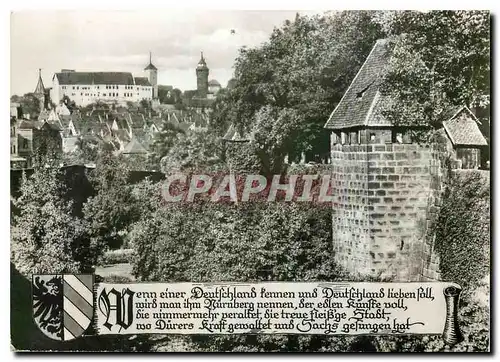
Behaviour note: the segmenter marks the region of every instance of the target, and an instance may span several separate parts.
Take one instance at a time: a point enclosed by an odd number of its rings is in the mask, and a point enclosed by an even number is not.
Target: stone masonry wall
[[[439,145],[397,144],[387,143],[387,137],[374,137],[370,130],[365,132],[373,137],[359,136],[360,140],[366,144],[337,144],[336,135],[332,136],[331,153],[335,200],[333,206],[333,246],[337,260],[350,274],[399,281],[435,280],[439,278],[439,260],[433,251],[432,227],[438,215],[442,185],[442,149]]]

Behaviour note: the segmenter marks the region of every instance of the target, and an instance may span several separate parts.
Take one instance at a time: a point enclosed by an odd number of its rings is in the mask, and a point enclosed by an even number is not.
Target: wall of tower
[[[206,98],[208,93],[208,82],[209,70],[207,69],[198,69],[196,70],[197,82],[197,96],[201,98]]]
[[[157,99],[158,97],[158,88],[157,71],[153,70],[148,70],[147,72],[147,76],[149,81],[152,86],[152,97],[153,99]]]
[[[331,150],[333,173],[333,179],[335,183],[333,211],[333,246],[337,262],[347,270],[350,274],[401,281],[430,280],[439,278],[439,261],[433,250],[432,227],[437,216],[442,186],[442,155],[444,150],[438,145],[398,144],[391,143],[391,130],[361,130],[351,135],[354,141],[349,144],[342,144],[341,137],[332,132]]]

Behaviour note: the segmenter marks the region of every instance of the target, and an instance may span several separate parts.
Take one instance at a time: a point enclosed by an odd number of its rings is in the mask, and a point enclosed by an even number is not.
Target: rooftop
[[[387,39],[380,39],[376,43],[339,103],[333,111],[325,125],[325,128],[332,129],[338,129],[362,126],[385,126],[390,125],[381,115],[380,111],[385,97],[381,96],[379,91],[379,87],[384,75],[386,67],[390,58],[388,43]]]
[[[147,77],[135,77],[135,84],[139,86],[151,86],[151,84],[148,79]]]
[[[56,76],[60,85],[130,85],[134,85],[134,78],[130,72],[65,72],[63,73],[55,73],[55,78]]]
[[[454,146],[486,146],[487,142],[479,129],[476,117],[474,115],[467,107],[464,106],[457,109],[452,110],[453,114],[450,119],[444,117],[443,125],[446,132]],[[447,117],[450,113],[445,112],[444,116]]]

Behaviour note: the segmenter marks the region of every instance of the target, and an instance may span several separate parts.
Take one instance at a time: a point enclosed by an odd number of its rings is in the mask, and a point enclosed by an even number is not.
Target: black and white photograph
[[[286,10],[144,9],[129,10],[49,9],[11,11],[10,18],[10,345],[12,352],[480,352],[491,352],[491,189],[490,185],[492,14],[487,10]]]

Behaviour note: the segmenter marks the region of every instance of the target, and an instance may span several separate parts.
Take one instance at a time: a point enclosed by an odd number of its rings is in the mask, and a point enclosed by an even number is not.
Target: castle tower
[[[39,75],[37,84],[35,89],[34,94],[37,98],[39,100],[40,110],[41,111],[45,109],[46,105],[46,92],[41,75],[41,69],[39,69]]]
[[[419,144],[412,139],[413,129],[409,127],[396,127],[383,117],[382,110],[387,99],[379,91],[386,65],[391,57],[386,40],[378,40],[344,95],[324,126],[331,131],[332,186],[333,190],[332,234],[335,260],[352,275],[388,279],[398,281],[439,280],[439,272],[433,250],[432,226],[436,219],[442,184],[443,170],[441,155],[446,151],[438,144]],[[429,275],[426,265],[432,262],[434,268]]]
[[[201,57],[196,69],[197,83],[197,97],[202,98],[207,98],[208,90],[208,83],[209,69],[207,65],[203,56],[203,52],[201,52]]]
[[[152,99],[154,100],[158,98],[158,86],[157,75],[158,71],[156,67],[152,64],[152,56],[150,51],[149,56],[150,54],[150,59],[149,63],[144,69],[144,70],[149,81],[152,86]]]

